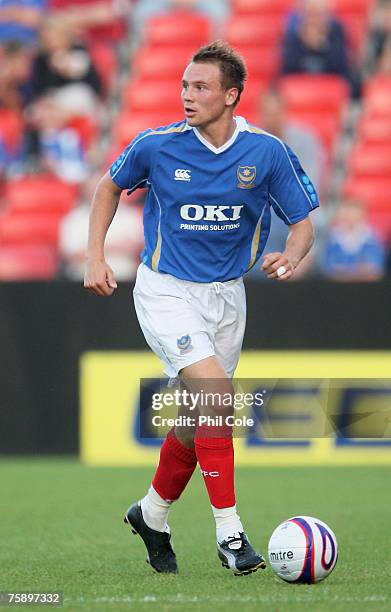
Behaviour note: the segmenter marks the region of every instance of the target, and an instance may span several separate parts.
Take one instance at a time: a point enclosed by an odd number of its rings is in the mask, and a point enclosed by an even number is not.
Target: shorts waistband
[[[145,263],[141,263],[139,268],[144,268],[153,274],[156,274],[162,278],[166,277],[187,286],[200,287],[204,287],[208,289],[214,289],[218,293],[223,290],[227,287],[234,285],[243,280],[242,276],[226,281],[214,281],[207,283],[192,281],[181,279],[170,274],[166,273],[162,273],[151,270]]]

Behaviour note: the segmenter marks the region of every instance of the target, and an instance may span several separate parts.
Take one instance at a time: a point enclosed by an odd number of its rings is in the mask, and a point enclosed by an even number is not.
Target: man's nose
[[[189,102],[191,102],[193,99],[192,93],[190,88],[188,88],[183,91],[183,100]]]

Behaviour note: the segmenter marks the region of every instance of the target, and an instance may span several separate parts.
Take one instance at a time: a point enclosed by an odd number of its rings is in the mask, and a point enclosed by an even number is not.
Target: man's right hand
[[[113,271],[105,261],[99,260],[88,260],[87,262],[84,280],[84,287],[90,292],[100,296],[111,296],[117,287],[117,284],[115,280]]]

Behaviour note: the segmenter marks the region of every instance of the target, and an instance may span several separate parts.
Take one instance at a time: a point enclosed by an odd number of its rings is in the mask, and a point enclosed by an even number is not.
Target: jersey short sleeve
[[[294,224],[306,218],[311,211],[319,206],[318,196],[314,187],[310,179],[304,171],[298,159],[291,149],[284,143],[276,139],[273,154],[271,177],[269,185],[269,195],[270,201],[277,215],[288,225]]]
[[[150,175],[152,163],[152,146],[151,129],[139,134],[126,148],[113,164],[110,169],[110,175],[112,179],[118,187],[132,191],[139,187],[143,187],[146,183]]]

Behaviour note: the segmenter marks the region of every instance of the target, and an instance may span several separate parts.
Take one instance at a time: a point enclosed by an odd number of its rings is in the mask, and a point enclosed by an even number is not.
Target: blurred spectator
[[[262,128],[281,139],[294,151],[314,185],[319,191],[320,183],[324,186],[324,180],[325,154],[321,143],[312,131],[287,120],[285,113],[284,100],[278,90],[268,90],[261,99],[261,111],[260,124]],[[267,244],[267,252],[278,252],[284,250],[289,228],[274,212],[271,206],[271,228]],[[310,274],[314,264],[315,250],[313,249],[302,261],[295,274],[296,280]],[[249,274],[253,277],[268,279],[257,263]],[[319,214],[314,220],[316,224]]]
[[[265,130],[273,134],[288,144],[296,154],[315,187],[319,190],[321,186],[321,182],[324,178],[325,153],[322,145],[318,138],[310,129],[294,123],[286,118],[284,100],[281,94],[276,90],[270,90],[262,97],[261,104],[261,121],[260,123]]]
[[[344,27],[339,21],[329,14],[327,0],[303,0],[301,10],[293,15],[290,20],[283,40],[282,55],[282,74],[299,73],[326,73],[339,75],[348,81],[353,97],[358,97],[360,90],[359,82],[349,58]]]
[[[0,0],[0,45],[10,41],[19,41],[25,45],[35,43],[37,31],[47,5],[47,0]]]
[[[122,280],[129,280],[135,277],[137,268],[140,262],[140,252],[143,246],[143,231],[142,208],[139,204],[127,204],[123,196],[116,214],[109,228],[105,244],[105,253],[107,261],[114,271],[117,279]],[[92,186],[97,182],[93,180],[89,180],[86,189],[86,201],[66,215],[63,220],[60,229],[60,240],[59,244],[63,267],[63,272],[66,277],[72,280],[82,280],[84,276],[87,239],[90,208],[90,203],[92,196]]]
[[[31,63],[31,55],[30,50],[17,41],[11,41],[5,44],[0,60],[0,178],[1,183],[4,178],[20,171],[23,158],[23,133],[24,127],[23,112],[29,90],[28,86]],[[0,192],[2,187],[0,184]]]
[[[80,183],[87,178],[89,171],[86,151],[78,131],[69,126],[69,115],[58,102],[55,95],[49,95],[39,99],[31,108],[31,121],[37,131],[39,164],[41,170],[53,173],[66,182],[75,183]]]
[[[114,42],[123,37],[124,33],[123,24],[127,22],[131,11],[132,0],[48,0],[49,10],[55,10],[57,15],[63,20],[65,20],[82,34],[88,34],[88,41],[100,43]]]
[[[327,238],[321,263],[322,271],[325,277],[331,280],[348,281],[375,281],[381,279],[385,272],[385,255],[384,248],[366,219],[366,210],[361,202],[354,200],[348,200],[342,203],[337,213],[333,225]]]
[[[385,44],[383,48],[376,67],[376,74],[381,75],[386,75],[391,76],[391,33],[387,39],[386,38]]]
[[[370,66],[371,70],[375,70],[379,59],[383,54],[387,45],[390,46],[391,34],[391,2],[387,2],[378,4],[374,20],[374,26],[371,33],[370,40]]]
[[[2,182],[4,173],[6,168],[7,158],[7,154],[5,144],[3,139],[1,135],[0,136],[0,193],[2,196]]]
[[[64,180],[78,183],[84,179],[88,170],[87,151],[91,143],[84,140],[83,134],[99,117],[101,108],[100,103],[101,83],[98,74],[91,61],[89,53],[85,46],[79,42],[71,25],[56,15],[51,15],[44,20],[40,30],[41,49],[33,64],[31,82],[33,103],[31,107],[29,129],[25,136],[25,157],[30,169],[40,168],[49,169]],[[73,119],[81,120],[81,126],[70,125]]]
[[[391,279],[391,240],[389,240],[388,247],[387,258],[386,271],[386,275],[387,279]]]
[[[53,90],[72,84],[82,84],[93,93],[99,96],[102,92],[100,78],[92,62],[87,49],[77,38],[71,25],[59,17],[51,15],[45,19],[40,30],[41,51],[36,58],[33,66],[32,79],[33,97],[36,98]],[[78,112],[79,99],[74,99],[75,112]]]
[[[16,110],[22,110],[28,96],[28,85],[31,67],[31,54],[19,41],[11,41],[6,44],[0,57],[0,107]]]
[[[137,32],[143,32],[146,22],[153,17],[176,11],[194,11],[205,15],[211,19],[217,27],[225,20],[229,13],[229,2],[225,0],[139,0],[134,8],[132,19],[134,32],[137,36]]]

